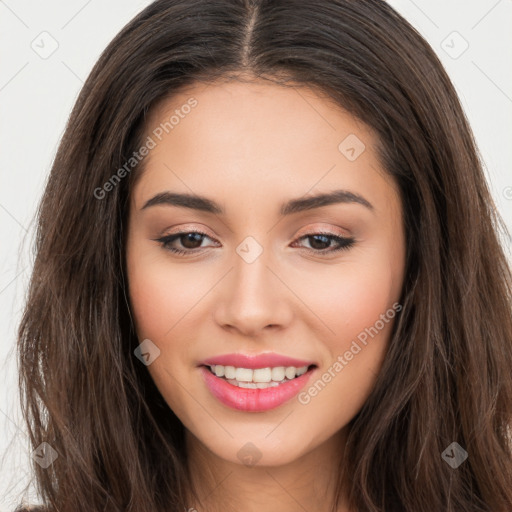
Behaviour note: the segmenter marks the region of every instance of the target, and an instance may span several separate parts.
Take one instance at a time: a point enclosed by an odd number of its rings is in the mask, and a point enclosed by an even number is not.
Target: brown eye
[[[305,239],[309,241],[310,247],[306,247],[307,250],[321,254],[324,253],[332,253],[341,250],[347,250],[354,245],[356,239],[343,237],[330,233],[314,233],[300,237],[299,240],[303,240]],[[338,245],[333,248],[329,248],[334,240],[334,242]]]
[[[205,238],[212,239],[207,234],[200,232],[193,231],[189,232],[183,232],[177,233],[160,238],[156,240],[161,244],[163,248],[175,254],[184,255],[191,254],[202,248],[202,243]],[[313,233],[302,236],[297,240],[308,240],[310,247],[305,247],[306,250],[318,254],[330,254],[342,250],[347,250],[355,244],[355,239],[343,237],[330,233]],[[333,241],[337,244],[332,248],[330,248]],[[174,246],[178,242],[178,247]]]
[[[180,235],[178,238],[183,246],[188,249],[194,249],[200,247],[203,239],[201,234],[194,232]]]
[[[188,232],[183,232],[177,233],[160,238],[156,240],[161,243],[162,247],[176,254],[185,254],[192,253],[198,249],[202,249],[201,245],[205,237],[212,239],[204,233],[196,231],[190,231]],[[174,247],[175,242],[179,243],[178,247]]]

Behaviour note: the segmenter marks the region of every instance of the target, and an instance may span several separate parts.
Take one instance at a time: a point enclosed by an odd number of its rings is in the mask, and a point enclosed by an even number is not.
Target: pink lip
[[[266,353],[255,356],[249,356],[242,354],[234,354],[227,354],[209,358],[200,363],[200,365],[210,366],[213,365],[232,366],[240,368],[254,369],[270,367],[289,367],[293,366],[297,368],[305,366],[310,366],[316,363],[311,361],[301,360],[273,353]]]
[[[231,384],[226,380],[215,375],[205,366],[201,366],[200,370],[206,385],[212,394],[223,404],[234,409],[249,412],[263,412],[277,407],[283,404],[297,395],[310,379],[317,369],[317,367],[312,368],[302,375],[280,385],[263,389],[255,389],[241,388],[235,385]]]

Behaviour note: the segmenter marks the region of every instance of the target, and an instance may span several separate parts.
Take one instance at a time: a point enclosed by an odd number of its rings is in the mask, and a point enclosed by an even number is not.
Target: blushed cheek
[[[386,354],[395,314],[393,307],[394,299],[394,284],[389,267],[375,265],[371,268],[362,268],[358,271],[354,270],[332,285],[327,295],[331,300],[324,303],[324,320],[336,333],[322,338],[329,354],[321,373],[330,373],[332,377],[324,392],[320,393],[315,405],[318,415],[326,414],[326,411],[338,411],[325,418],[333,428],[346,423],[359,411],[372,390]],[[343,407],[334,406],[338,403],[342,396]]]
[[[189,320],[186,316],[194,307],[207,290],[208,283],[203,279],[197,279],[197,272],[187,271],[183,265],[181,268],[169,269],[169,263],[164,256],[151,259],[135,254],[129,261],[129,284],[132,312],[136,320],[138,335],[155,339],[155,342],[164,342],[173,328],[182,329]]]
[[[371,327],[392,305],[395,300],[391,269],[382,265],[365,265],[340,268],[339,272],[331,272],[329,279],[326,274],[322,279],[315,278],[315,286],[309,286],[300,293],[307,298],[308,307],[313,311],[317,319],[322,321],[323,327],[319,326],[325,334],[324,339],[332,351],[338,353],[367,328]]]
[[[177,343],[183,330],[189,329],[186,314],[197,301],[197,297],[200,291],[191,286],[185,286],[186,278],[179,272],[169,272],[168,263],[158,258],[148,258],[143,254],[135,252],[127,254],[128,274],[131,310],[139,340],[150,339],[160,350],[160,354],[147,368],[155,384],[170,407],[178,413],[186,410],[186,398],[182,395],[178,381],[183,380],[183,358],[187,357],[186,347]]]
[[[137,333],[140,339],[147,338],[156,341],[172,324],[173,319],[170,315],[172,311],[170,299],[172,294],[172,283],[168,282],[168,276],[156,273],[155,265],[144,264],[135,256],[129,261],[128,268],[129,294],[132,313],[136,325]]]

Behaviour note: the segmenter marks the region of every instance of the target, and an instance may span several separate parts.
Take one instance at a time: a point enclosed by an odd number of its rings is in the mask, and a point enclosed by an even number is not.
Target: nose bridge
[[[261,245],[253,240],[246,240],[237,247],[237,255],[234,259],[234,270],[232,278],[232,288],[231,293],[236,303],[241,305],[242,309],[245,309],[246,314],[255,314],[259,311],[261,314],[271,306],[272,298],[276,296],[277,291],[275,288],[275,278],[268,268],[271,253],[267,248],[265,251]]]
[[[255,250],[252,246],[245,253],[242,243],[237,250],[237,257],[234,258],[234,270],[232,278],[233,284],[233,293],[237,294],[241,300],[247,301],[247,299],[254,298],[256,299],[263,295],[269,294],[270,290],[274,286],[270,278],[272,275],[268,268],[269,262],[269,251],[264,251],[257,255],[254,254]]]
[[[284,324],[289,318],[286,313],[288,302],[284,296],[285,289],[270,269],[272,262],[271,252],[250,236],[237,246],[233,261],[233,269],[225,283],[225,288],[217,305],[215,316],[218,323],[222,325],[229,325],[247,333],[256,331],[270,325],[275,326]]]

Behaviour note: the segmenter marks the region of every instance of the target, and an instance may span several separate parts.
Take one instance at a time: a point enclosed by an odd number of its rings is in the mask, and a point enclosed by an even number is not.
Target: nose
[[[256,337],[271,329],[278,329],[285,328],[290,322],[293,316],[292,311],[291,299],[292,293],[278,276],[278,272],[270,267],[264,254],[249,264],[237,255],[234,260],[234,267],[223,281],[214,312],[214,318],[217,324],[225,329],[237,331],[247,337]]]

